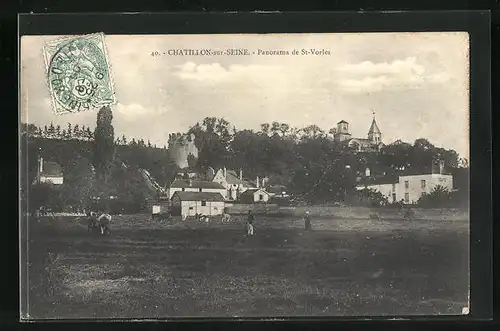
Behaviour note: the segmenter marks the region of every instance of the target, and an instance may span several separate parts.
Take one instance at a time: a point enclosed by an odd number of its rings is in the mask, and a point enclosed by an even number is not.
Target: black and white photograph
[[[23,36],[20,41],[20,161],[21,241],[26,251],[21,286],[25,294],[21,319],[210,318],[466,315],[470,310],[469,295],[469,162],[469,34],[465,32],[382,32],[372,33],[218,34],[170,34],[128,35],[106,34]]]

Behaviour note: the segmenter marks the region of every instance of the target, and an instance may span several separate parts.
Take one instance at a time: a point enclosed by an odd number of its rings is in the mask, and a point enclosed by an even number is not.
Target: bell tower
[[[369,139],[372,144],[378,144],[382,142],[382,135],[380,130],[376,122],[375,116],[375,112],[373,110],[373,118],[368,134],[368,141]]]
[[[348,122],[341,120],[341,121],[337,123],[337,127],[336,132],[334,136],[334,140],[339,142],[343,141],[348,140],[351,138],[351,134],[349,132]]]

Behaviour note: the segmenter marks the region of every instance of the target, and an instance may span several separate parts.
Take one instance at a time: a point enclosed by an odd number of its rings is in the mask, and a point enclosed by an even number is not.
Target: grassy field
[[[460,314],[468,299],[468,221],[386,221],[313,219],[313,232],[302,232],[302,221],[289,219],[257,219],[255,237],[245,238],[242,220],[237,220],[230,224],[197,223],[169,224],[151,223],[145,215],[114,217],[111,237],[98,237],[87,234],[85,220],[75,217],[65,217],[29,224],[29,317],[34,318],[131,318],[181,317],[328,316],[426,314]]]

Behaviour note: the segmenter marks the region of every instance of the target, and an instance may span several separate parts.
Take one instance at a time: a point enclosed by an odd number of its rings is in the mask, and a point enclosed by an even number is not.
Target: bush
[[[347,202],[351,205],[354,206],[370,207],[374,207],[387,206],[388,202],[387,198],[383,196],[383,194],[375,190],[366,188],[365,189],[357,191],[349,197]]]

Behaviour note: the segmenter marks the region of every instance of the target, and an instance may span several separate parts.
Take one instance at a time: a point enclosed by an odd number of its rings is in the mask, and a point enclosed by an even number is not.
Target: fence
[[[307,210],[312,217],[325,217],[341,219],[369,219],[371,214],[377,213],[383,219],[401,219],[403,213],[397,209],[391,208],[344,207],[332,206],[305,206],[287,207],[274,204],[261,205],[257,204],[253,205],[249,204],[236,204],[232,205],[226,205],[226,212],[230,214],[245,214],[250,210],[255,214],[260,214],[273,215],[287,217],[302,217]],[[469,220],[469,215],[468,211],[456,209],[432,209],[412,208],[415,219],[440,220]]]

